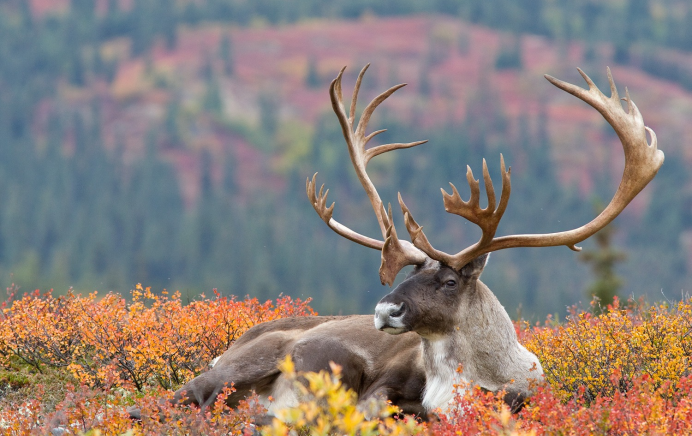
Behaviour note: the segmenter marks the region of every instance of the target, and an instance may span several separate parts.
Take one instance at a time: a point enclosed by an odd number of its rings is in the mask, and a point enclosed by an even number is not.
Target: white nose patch
[[[404,326],[399,317],[392,318],[390,315],[400,310],[403,304],[403,303],[398,304],[388,303],[378,303],[375,309],[375,318],[374,316],[375,325],[378,330],[382,330],[385,326],[397,329],[405,327]]]

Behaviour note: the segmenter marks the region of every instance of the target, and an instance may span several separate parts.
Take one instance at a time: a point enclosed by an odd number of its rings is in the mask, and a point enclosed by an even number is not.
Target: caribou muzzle
[[[404,316],[407,312],[407,306],[403,301],[397,304],[381,301],[376,307],[374,321],[377,329],[391,334],[400,334],[411,330],[409,329],[404,322]]]

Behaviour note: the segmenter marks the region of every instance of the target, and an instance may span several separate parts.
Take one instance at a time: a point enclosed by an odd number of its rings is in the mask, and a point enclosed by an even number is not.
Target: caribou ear
[[[464,266],[460,271],[461,275],[468,280],[477,280],[481,275],[488,261],[490,253],[486,253],[477,257]]]

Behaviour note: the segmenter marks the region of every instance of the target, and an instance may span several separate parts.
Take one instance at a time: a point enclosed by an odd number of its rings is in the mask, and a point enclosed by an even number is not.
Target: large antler
[[[337,116],[348,147],[350,157],[357,175],[370,200],[382,233],[384,241],[373,239],[358,233],[341,224],[332,218],[334,203],[327,207],[327,196],[329,189],[325,193],[323,184],[318,194],[316,190],[316,172],[311,181],[307,178],[306,185],[307,194],[317,213],[330,228],[340,235],[359,244],[382,251],[382,261],[380,269],[380,276],[382,283],[392,284],[397,273],[406,265],[424,263],[427,256],[407,241],[399,241],[391,216],[391,207],[387,213],[377,192],[366,171],[367,163],[375,156],[393,150],[407,148],[422,144],[428,141],[420,141],[409,143],[396,143],[380,145],[366,150],[365,147],[372,138],[386,130],[378,130],[366,136],[365,132],[369,121],[375,109],[386,99],[405,84],[397,85],[380,94],[366,106],[355,129],[354,124],[357,99],[363,76],[369,66],[369,63],[359,73],[353,93],[348,117],[343,106],[341,82],[345,66],[330,85],[330,96],[333,109]]]
[[[468,167],[467,177],[471,190],[471,197],[468,202],[462,200],[456,188],[452,184],[453,195],[442,190],[446,211],[459,215],[478,225],[482,230],[482,236],[477,243],[453,255],[434,249],[399,195],[399,200],[413,244],[430,257],[455,268],[460,268],[479,255],[512,247],[541,247],[565,245],[576,251],[581,249],[575,245],[588,238],[611,222],[655,176],[664,160],[664,153],[657,149],[656,135],[650,128],[645,126],[640,112],[627,91],[624,99],[628,104],[628,112],[624,111],[609,68],[607,72],[612,96],[606,97],[582,70],[577,69],[589,86],[587,90],[546,75],[546,79],[559,88],[581,99],[599,111],[616,132],[623,146],[625,157],[625,168],[621,182],[613,198],[603,212],[586,225],[568,231],[546,234],[513,235],[495,238],[495,232],[509,200],[510,190],[510,171],[505,169],[504,161],[501,157],[501,166],[503,184],[501,198],[497,208],[494,189],[484,159],[483,166],[483,175],[488,198],[488,207],[482,210],[479,205],[479,184]],[[647,140],[647,130],[651,137],[651,145]]]

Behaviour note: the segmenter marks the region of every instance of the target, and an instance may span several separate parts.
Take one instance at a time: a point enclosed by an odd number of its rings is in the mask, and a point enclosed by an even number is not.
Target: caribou
[[[320,218],[337,234],[359,244],[381,251],[380,277],[382,284],[392,285],[398,273],[407,265],[414,268],[395,289],[381,299],[373,315],[329,316],[280,319],[253,326],[220,357],[213,367],[184,385],[176,392],[172,401],[204,407],[213,403],[223,387],[232,383],[236,390],[227,400],[232,407],[252,392],[256,392],[271,413],[283,407],[295,405],[300,401],[295,389],[277,369],[278,363],[290,354],[298,372],[329,370],[331,361],[342,367],[342,382],[357,393],[360,404],[375,398],[388,399],[404,413],[424,416],[436,410],[447,411],[453,400],[453,386],[462,382],[495,392],[504,391],[506,403],[518,408],[531,393],[533,384],[543,377],[539,359],[519,343],[510,317],[493,293],[480,279],[491,252],[514,247],[566,246],[575,251],[581,250],[577,245],[610,223],[654,177],[664,160],[663,152],[658,150],[655,132],[644,125],[643,118],[627,91],[624,109],[609,68],[607,74],[612,94],[607,98],[582,70],[577,69],[588,85],[587,89],[545,75],[550,83],[584,101],[597,110],[614,129],[624,148],[625,166],[621,182],[608,206],[589,223],[571,230],[545,234],[523,234],[495,237],[496,230],[509,201],[511,172],[500,155],[502,185],[499,202],[484,159],[482,170],[488,205],[481,209],[479,184],[468,165],[466,174],[471,197],[465,202],[451,182],[451,194],[442,189],[444,209],[477,225],[483,233],[478,241],[455,254],[449,254],[434,248],[399,194],[398,200],[410,241],[399,239],[394,223],[391,205],[386,209],[365,168],[371,159],[386,152],[417,146],[427,141],[366,146],[381,130],[365,134],[374,109],[405,84],[395,86],[380,94],[368,104],[355,125],[357,98],[366,67],[358,74],[348,114],[343,106],[342,83],[343,69],[331,83],[329,90],[332,106],[341,126],[352,164],[371,204],[382,234],[382,239],[375,239],[358,233],[333,219],[334,203],[328,206],[324,184],[317,191],[316,174],[306,181],[307,196]]]

